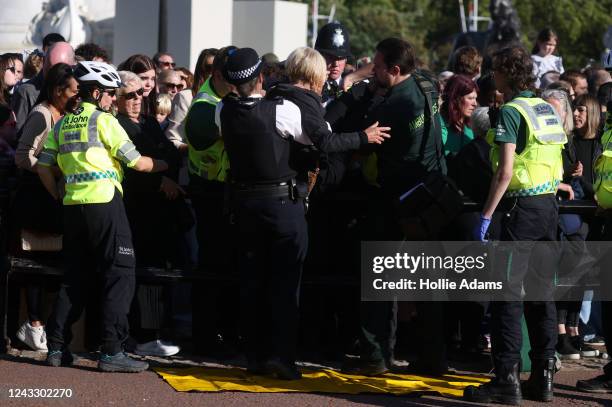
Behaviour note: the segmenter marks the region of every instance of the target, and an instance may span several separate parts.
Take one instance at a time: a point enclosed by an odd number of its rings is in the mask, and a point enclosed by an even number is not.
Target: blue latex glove
[[[481,215],[480,218],[479,222],[478,222],[474,231],[474,239],[478,241],[487,241],[486,236],[491,220]]]

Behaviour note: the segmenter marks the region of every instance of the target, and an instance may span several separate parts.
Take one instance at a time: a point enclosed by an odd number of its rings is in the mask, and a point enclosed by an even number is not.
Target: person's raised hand
[[[364,130],[367,136],[369,144],[381,144],[386,139],[392,137],[388,132],[392,129],[389,127],[379,127],[379,123],[378,121],[372,125]]]

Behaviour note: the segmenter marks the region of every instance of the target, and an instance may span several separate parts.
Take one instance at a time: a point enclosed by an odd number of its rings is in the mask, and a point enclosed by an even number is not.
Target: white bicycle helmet
[[[92,61],[82,61],[77,64],[75,71],[75,76],[78,82],[84,84],[93,84],[98,86],[103,89],[118,88],[122,86],[121,80],[115,68],[107,63]]]
[[[612,71],[612,50],[608,50],[605,54],[603,58],[603,62],[604,68],[605,69],[608,71]]]

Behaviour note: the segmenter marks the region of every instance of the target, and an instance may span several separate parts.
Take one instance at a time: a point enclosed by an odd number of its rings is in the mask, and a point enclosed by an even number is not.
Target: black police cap
[[[223,75],[228,82],[234,85],[239,85],[247,82],[259,75],[262,68],[263,64],[256,51],[251,48],[242,48],[230,51],[228,58],[223,71]]]
[[[351,56],[349,37],[348,31],[339,23],[335,22],[327,24],[321,28],[317,36],[317,39],[315,43],[315,49],[324,54],[328,54],[340,58],[347,58]]]

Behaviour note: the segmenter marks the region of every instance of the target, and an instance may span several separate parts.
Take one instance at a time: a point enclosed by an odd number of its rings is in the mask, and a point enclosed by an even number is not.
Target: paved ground
[[[257,394],[232,392],[218,393],[177,393],[155,373],[150,371],[140,374],[114,374],[102,373],[95,370],[96,363],[93,355],[85,354],[76,368],[51,368],[43,364],[44,357],[33,352],[12,350],[9,354],[0,356],[0,406],[120,406],[171,406],[175,407],[192,406],[239,406],[248,405],[283,406],[433,406],[449,407],[473,405],[458,400],[427,395],[419,397],[364,395],[294,394]],[[612,406],[612,395],[595,395],[576,392],[573,387],[578,379],[591,378],[600,373],[601,366],[607,361],[598,359],[589,359],[565,364],[555,378],[557,391],[553,407],[570,406]],[[57,388],[72,389],[72,398],[54,399],[8,399],[8,388]],[[149,360],[154,365],[192,366],[199,363],[215,366],[199,359],[176,358],[169,362],[158,358]],[[524,401],[523,406],[536,406],[542,403]],[[466,365],[455,365],[461,371]]]

